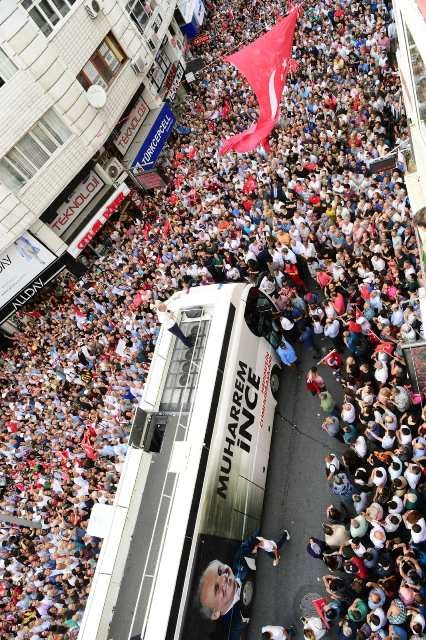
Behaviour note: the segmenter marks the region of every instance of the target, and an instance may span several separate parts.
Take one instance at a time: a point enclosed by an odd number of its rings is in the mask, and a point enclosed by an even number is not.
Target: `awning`
[[[132,168],[141,168],[148,170],[153,168],[174,126],[176,119],[169,104],[165,103],[161,108],[153,111],[149,114],[128,151],[124,159],[129,161]]]

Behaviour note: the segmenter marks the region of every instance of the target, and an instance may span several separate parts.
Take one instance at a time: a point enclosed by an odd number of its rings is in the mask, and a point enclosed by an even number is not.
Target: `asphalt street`
[[[321,430],[322,415],[318,398],[314,397],[306,390],[305,379],[307,371],[316,361],[310,352],[302,352],[297,369],[285,367],[282,376],[279,403],[277,409],[269,464],[262,530],[263,537],[277,539],[282,528],[287,528],[291,535],[291,540],[282,547],[280,564],[274,568],[269,557],[261,553],[257,561],[256,590],[248,636],[249,640],[259,640],[262,625],[296,625],[298,638],[303,638],[300,617],[311,610],[311,601],[316,596],[324,594],[320,577],[326,573],[324,564],[307,554],[306,546],[309,536],[323,537],[321,528],[326,506],[332,502],[325,475],[324,456],[331,451],[339,452],[343,446]],[[319,372],[324,378],[331,393],[340,402],[342,397],[341,390],[327,366],[320,366]]]

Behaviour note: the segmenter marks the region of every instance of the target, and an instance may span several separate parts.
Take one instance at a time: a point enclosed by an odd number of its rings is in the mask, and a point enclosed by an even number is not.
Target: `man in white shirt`
[[[289,640],[294,634],[294,627],[287,628],[280,626],[275,626],[267,625],[262,627],[262,640]]]
[[[277,566],[280,560],[280,554],[279,552],[284,543],[290,539],[289,531],[285,529],[277,542],[258,536],[256,538],[258,542],[251,552],[256,555],[258,549],[262,549],[270,555],[273,559],[273,566]]]
[[[176,321],[176,317],[174,313],[168,309],[166,304],[161,302],[156,305],[157,316],[160,323],[169,331],[183,343],[187,348],[191,348],[193,346],[193,342],[186,336],[184,334],[178,325]]]
[[[283,260],[292,264],[296,264],[297,260],[296,256],[293,251],[286,246],[284,246],[282,252]]]

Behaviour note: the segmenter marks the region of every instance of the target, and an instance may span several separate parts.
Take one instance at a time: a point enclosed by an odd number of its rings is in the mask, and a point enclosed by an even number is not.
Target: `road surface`
[[[310,351],[303,353],[297,369],[285,369],[282,375],[282,381],[270,456],[262,532],[263,537],[277,537],[282,528],[289,528],[291,541],[283,547],[279,567],[273,568],[270,558],[262,553],[257,560],[256,592],[248,635],[249,640],[259,640],[261,633],[261,627],[266,624],[288,626],[294,624],[297,628],[297,638],[303,638],[300,616],[312,599],[311,594],[324,595],[320,576],[325,574],[325,565],[307,554],[306,549],[307,539],[312,535],[322,538],[321,524],[324,520],[326,506],[332,502],[328,489],[324,468],[324,456],[331,451],[339,452],[343,446],[321,430],[322,414],[320,415],[319,399],[313,396],[306,390],[305,381],[306,372],[315,362]],[[327,366],[320,366],[320,372],[337,401],[341,399],[341,391]]]

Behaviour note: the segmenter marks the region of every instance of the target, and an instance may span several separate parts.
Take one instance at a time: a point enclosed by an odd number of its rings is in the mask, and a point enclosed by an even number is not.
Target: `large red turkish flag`
[[[292,66],[291,54],[295,27],[300,11],[300,7],[296,5],[289,13],[287,17],[280,20],[271,30],[260,37],[234,54],[224,57],[224,60],[232,64],[246,79],[257,96],[259,107],[259,120],[248,129],[227,139],[221,144],[220,153],[224,154],[231,150],[239,152],[247,152],[254,149],[264,142],[279,119],[280,113],[280,100],[287,76]]]

